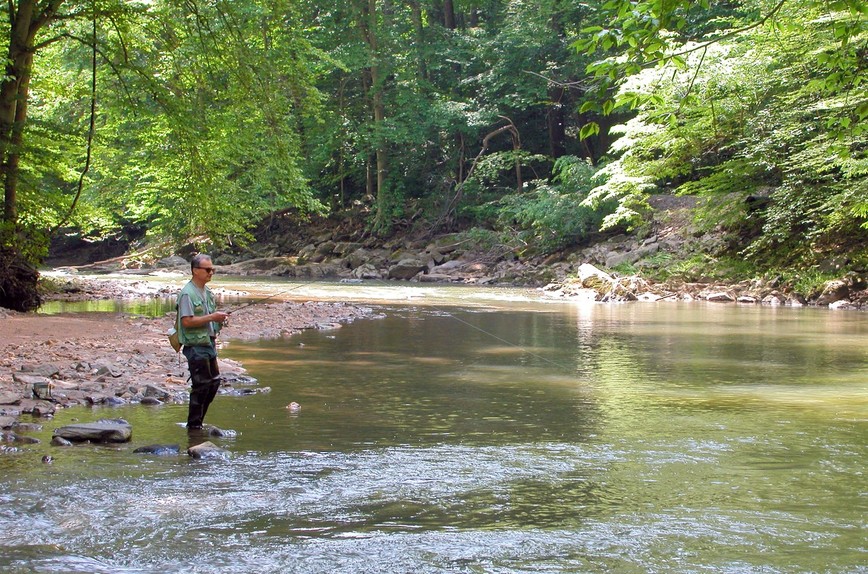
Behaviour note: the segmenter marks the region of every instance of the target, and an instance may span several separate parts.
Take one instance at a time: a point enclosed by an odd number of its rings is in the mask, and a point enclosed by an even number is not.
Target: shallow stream
[[[868,514],[868,324],[865,313],[693,303],[606,305],[540,302],[510,291],[456,291],[457,296],[425,297],[414,290],[388,301],[365,295],[386,317],[274,341],[230,342],[221,353],[240,362],[272,392],[245,397],[218,396],[207,420],[239,434],[215,440],[230,456],[211,460],[132,454],[134,447],[158,443],[187,444],[184,405],[63,410],[41,435],[47,444],[52,429],[74,419],[125,418],[134,425],[133,443],[121,446],[33,447],[29,455],[0,457],[0,572],[18,573],[339,572],[343,573],[696,572],[867,572],[866,518]],[[336,287],[325,295],[350,300],[359,294]],[[38,462],[44,452],[55,457],[52,465]]]

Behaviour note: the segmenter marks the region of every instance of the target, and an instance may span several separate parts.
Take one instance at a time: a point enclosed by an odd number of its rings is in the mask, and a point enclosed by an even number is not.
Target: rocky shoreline
[[[706,276],[703,267],[714,268],[714,260],[731,256],[733,238],[721,230],[698,229],[695,220],[697,197],[658,195],[649,197],[650,213],[647,227],[630,233],[596,234],[556,252],[545,252],[530,245],[504,238],[469,233],[415,234],[409,232],[381,241],[350,222],[324,221],[319,224],[284,224],[251,245],[231,251],[214,253],[214,261],[229,275],[272,276],[304,280],[334,280],[347,281],[386,280],[540,288],[549,296],[592,298],[597,301],[668,300],[705,300],[792,306],[813,305],[845,309],[868,309],[868,270],[857,273],[841,271],[853,262],[846,252],[829,258],[806,270],[806,274],[838,278],[821,287],[803,287],[811,292],[800,292],[781,278],[746,280],[720,280]],[[665,277],[667,268],[691,260],[708,260],[708,265],[687,265],[670,280],[655,282],[646,279],[652,276]],[[182,266],[187,262],[179,257],[150,262],[152,268]],[[149,265],[141,260],[127,259],[128,266]]]
[[[169,346],[165,333],[173,316],[150,318],[126,314],[100,313],[47,315],[0,310],[0,452],[15,452],[19,446],[35,440],[25,435],[27,430],[52,417],[59,409],[77,406],[140,404],[185,403],[189,399],[186,361]],[[352,321],[378,317],[371,308],[343,303],[277,301],[249,307],[241,314],[234,316],[223,334],[223,340],[269,338],[294,334],[307,329],[335,329]],[[117,299],[169,295],[177,288],[157,282],[135,283],[81,279],[69,282],[68,289],[49,298],[65,300]],[[242,365],[221,357],[221,394],[242,395],[268,391],[247,375]]]
[[[694,222],[697,198],[656,195],[649,198],[651,210],[647,228],[630,233],[597,234],[565,249],[547,253],[515,240],[511,246],[500,242],[508,239],[464,232],[416,235],[408,232],[386,239],[375,238],[354,220],[325,219],[314,222],[278,218],[252,244],[211,253],[222,274],[241,277],[249,276],[274,277],[307,281],[363,282],[367,280],[540,288],[547,297],[586,298],[604,302],[625,301],[695,300],[796,306],[813,305],[841,309],[868,309],[868,270],[844,272],[853,263],[846,253],[823,260],[804,272],[806,276],[838,277],[820,287],[813,281],[804,281],[806,292],[801,292],[782,278],[720,281],[705,275],[704,267],[714,268],[714,260],[732,252],[731,239],[720,230],[699,230]],[[81,261],[89,253],[81,243],[58,251],[52,261],[55,266],[79,264],[70,272],[111,273],[188,276],[189,260],[177,255],[160,259],[146,253],[129,253],[101,262]],[[670,275],[668,269],[696,259],[709,260],[709,265],[689,265]],[[654,282],[647,277],[682,277]]]

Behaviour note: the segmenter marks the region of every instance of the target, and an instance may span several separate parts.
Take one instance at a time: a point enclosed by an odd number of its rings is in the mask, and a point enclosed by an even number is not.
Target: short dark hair
[[[191,271],[198,267],[200,267],[202,262],[207,261],[211,261],[211,255],[201,253],[194,256],[191,260]]]

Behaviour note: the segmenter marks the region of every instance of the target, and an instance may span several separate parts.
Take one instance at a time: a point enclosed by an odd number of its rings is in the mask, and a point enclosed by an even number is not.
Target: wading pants
[[[218,392],[220,382],[218,378],[219,372],[217,362],[216,351],[213,346],[200,346],[184,347],[184,353],[188,360],[191,383],[191,388],[187,424],[188,429],[202,428],[203,422],[209,406]]]

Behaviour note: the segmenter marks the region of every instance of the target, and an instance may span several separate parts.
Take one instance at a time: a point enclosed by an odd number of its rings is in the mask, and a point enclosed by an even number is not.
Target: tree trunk
[[[549,154],[556,159],[566,154],[565,107],[564,99],[567,94],[565,87],[554,83],[550,83],[548,93],[549,105],[547,115],[547,124],[549,140]],[[552,6],[552,11],[549,26],[553,35],[557,55],[555,59],[562,57],[564,61],[568,61],[567,54],[557,47],[564,45],[564,28],[561,19],[561,8],[559,0],[555,0]]]
[[[476,7],[472,7],[470,15],[468,25],[471,28],[476,28],[479,24],[479,9]]]
[[[427,68],[425,60],[423,48],[425,45],[425,35],[422,16],[421,6],[419,0],[411,0],[409,3],[411,7],[413,24],[416,38],[415,42],[417,55],[417,64],[418,76],[421,81],[427,79]]]
[[[7,62],[5,69],[5,76],[0,83],[0,177],[3,181],[4,193],[3,221],[14,226],[18,220],[17,202],[18,168],[24,127],[27,117],[27,104],[34,49],[34,39],[39,30],[53,19],[63,0],[53,0],[47,3],[40,12],[37,0],[19,0],[16,10],[15,2],[9,0],[8,7],[11,24],[8,41]]]
[[[456,29],[456,19],[454,7],[453,0],[444,0],[443,5],[443,19],[444,25],[447,29],[454,30]]]
[[[369,48],[369,55],[371,62],[369,70],[372,111],[376,144],[375,150],[376,162],[376,198],[377,212],[375,217],[374,226],[379,231],[389,226],[385,220],[389,200],[387,196],[386,181],[388,160],[381,128],[385,119],[384,87],[385,77],[380,53],[378,17],[376,0],[368,0],[367,6],[363,11],[361,22],[362,31]]]
[[[450,226],[456,209],[463,197],[463,188],[466,181],[470,179],[481,159],[488,149],[491,140],[498,135],[505,133],[509,133],[513,143],[513,150],[517,152],[521,149],[520,136],[518,130],[509,118],[504,118],[509,122],[507,125],[500,127],[489,133],[483,138],[482,145],[477,155],[474,159],[467,174],[466,178],[458,182],[453,193],[452,197],[448,199],[442,214],[432,228],[436,228],[444,224],[448,227]],[[515,164],[517,191],[520,193],[523,183],[520,160],[516,157]]]
[[[29,94],[29,88],[33,58],[31,52],[24,57],[24,67],[18,83],[14,118],[8,138],[8,146],[4,146],[4,160],[2,170],[4,185],[4,220],[13,224],[17,222],[17,187],[19,176],[20,154],[23,141],[23,133],[26,120]],[[7,139],[5,132],[3,140]]]
[[[564,104],[562,103],[565,93],[564,87],[553,85],[549,90],[549,106],[547,116],[547,123],[549,139],[549,152],[551,156],[556,159],[564,155],[566,147],[565,142],[566,138]]]
[[[17,13],[12,17],[5,75],[0,86],[0,176],[3,180],[4,190],[4,221],[14,225],[17,220],[17,168],[19,152],[15,144],[16,138],[20,143],[20,127],[16,129],[16,121],[19,116],[20,91],[23,84],[29,83],[29,70],[28,62],[33,60],[28,55],[33,42],[33,37],[30,30],[36,7],[36,0],[25,0],[20,2]]]
[[[27,115],[27,108],[36,36],[41,28],[52,21],[64,0],[52,0],[45,2],[41,8],[37,0],[21,0],[17,3],[13,0],[7,0],[7,15],[9,19],[5,73],[0,82],[0,176],[4,190],[4,201],[0,242],[0,306],[25,311],[35,309],[41,303],[37,287],[39,274],[18,234],[18,200],[17,196],[20,158]]]

